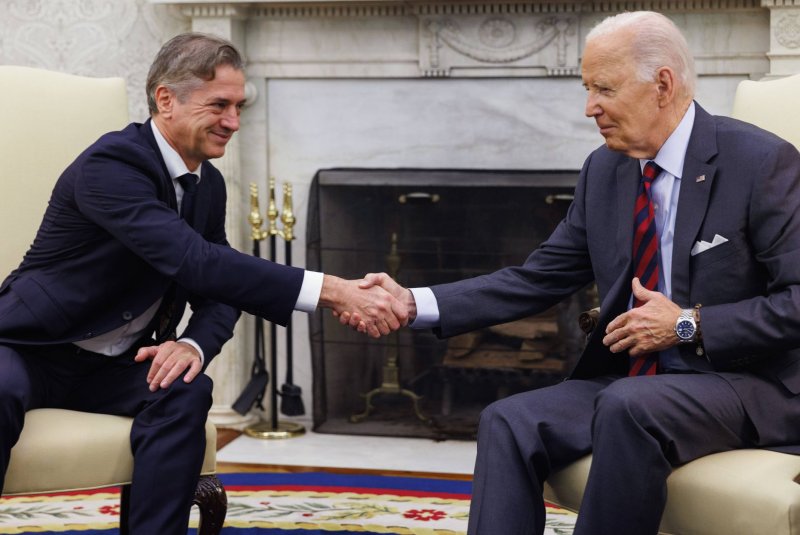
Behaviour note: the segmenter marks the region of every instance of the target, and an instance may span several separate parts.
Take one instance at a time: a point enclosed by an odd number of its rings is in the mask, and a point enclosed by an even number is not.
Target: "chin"
[[[206,155],[206,159],[215,159],[224,156],[225,152],[225,148],[223,147],[218,149],[207,151]]]

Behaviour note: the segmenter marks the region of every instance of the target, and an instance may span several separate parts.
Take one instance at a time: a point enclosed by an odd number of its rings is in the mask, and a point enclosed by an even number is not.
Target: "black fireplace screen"
[[[566,213],[578,172],[505,171],[332,169],[319,171],[312,184],[307,235],[307,267],[352,279],[380,270],[394,275],[406,287],[427,286],[487,273],[508,265],[520,264],[549,234]],[[431,332],[407,329],[375,341],[341,326],[329,313],[319,311],[310,318],[313,377],[313,415],[316,432],[474,439],[480,410],[492,401],[511,394],[561,381],[580,351],[584,339],[576,323],[579,312],[594,305],[591,289],[537,316],[439,341]]]

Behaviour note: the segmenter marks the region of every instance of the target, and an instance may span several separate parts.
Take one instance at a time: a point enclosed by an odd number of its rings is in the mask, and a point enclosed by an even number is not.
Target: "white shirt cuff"
[[[204,365],[204,353],[200,346],[197,343],[197,342],[190,338],[181,338],[176,341],[179,342],[189,344],[197,350],[200,356],[201,366]]]
[[[437,302],[435,296],[430,288],[425,287],[423,288],[409,288],[415,300],[417,314],[415,319],[409,326],[415,329],[428,329],[438,327],[440,323],[440,315]]]
[[[313,313],[316,309],[320,298],[324,275],[322,273],[305,270],[303,281],[294,309],[302,312]]]

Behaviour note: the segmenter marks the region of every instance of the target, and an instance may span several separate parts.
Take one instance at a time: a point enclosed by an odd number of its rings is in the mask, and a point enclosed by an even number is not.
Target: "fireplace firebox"
[[[384,169],[332,169],[319,171],[312,182],[307,233],[307,267],[348,278],[358,278],[369,272],[387,271],[406,287],[428,286],[488,273],[505,266],[521,263],[551,232],[566,213],[577,178],[576,171],[531,171]],[[319,311],[310,317],[313,381],[313,421],[317,432],[474,439],[479,412],[489,403],[504,396],[561,381],[579,354],[584,340],[577,321],[580,312],[594,305],[592,287],[540,315],[443,340],[437,339],[431,332],[405,329],[376,341],[341,326],[334,317]]]

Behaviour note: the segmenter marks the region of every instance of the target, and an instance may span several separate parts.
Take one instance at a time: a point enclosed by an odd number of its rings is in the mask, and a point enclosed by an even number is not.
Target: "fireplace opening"
[[[492,272],[504,266],[520,264],[546,238],[565,215],[579,173],[572,171],[524,171],[391,169],[332,169],[319,171],[312,182],[307,233],[307,267],[352,279],[370,272],[386,271],[406,287],[428,286]],[[313,417],[315,431],[332,433],[474,439],[479,413],[489,403],[514,393],[562,381],[582,349],[584,338],[577,321],[580,312],[596,304],[591,287],[572,298],[536,316],[441,340],[429,331],[405,329],[376,341],[342,326],[330,314],[319,311],[310,317],[313,381]]]

